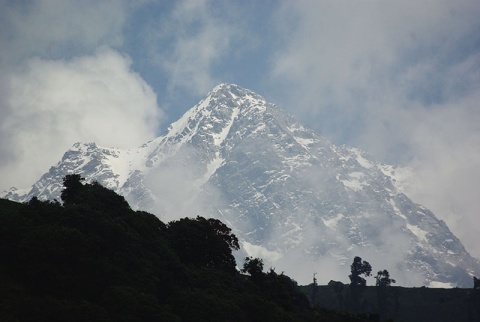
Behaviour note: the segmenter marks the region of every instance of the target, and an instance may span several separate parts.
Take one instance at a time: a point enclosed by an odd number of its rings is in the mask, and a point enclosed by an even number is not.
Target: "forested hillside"
[[[292,279],[271,269],[265,274],[261,259],[248,258],[240,272],[231,251],[238,249],[238,241],[225,224],[217,220],[199,217],[192,219],[186,218],[165,224],[152,214],[132,210],[124,198],[96,183],[85,185],[77,174],[64,178],[63,203],[34,199],[22,204],[0,199],[0,321],[7,321],[376,321],[376,316],[347,314],[327,309],[312,309],[306,297]]]

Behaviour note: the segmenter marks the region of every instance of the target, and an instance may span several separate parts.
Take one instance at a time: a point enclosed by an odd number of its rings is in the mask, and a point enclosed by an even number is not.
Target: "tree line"
[[[78,175],[69,175],[64,178],[64,188],[61,194],[61,201],[42,201],[34,197],[29,202],[22,204],[0,199],[0,321],[326,321],[368,321],[368,317],[319,308],[312,308],[305,294],[301,292],[296,282],[282,273],[278,274],[274,269],[264,272],[262,259],[247,257],[242,269],[238,269],[232,252],[239,248],[238,240],[229,227],[219,220],[200,217],[186,218],[164,223],[152,214],[141,211],[133,211],[123,197],[95,182],[87,183]]]

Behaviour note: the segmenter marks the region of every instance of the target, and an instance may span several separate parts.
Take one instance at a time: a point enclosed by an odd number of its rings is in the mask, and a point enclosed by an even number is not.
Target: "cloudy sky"
[[[196,103],[216,85],[223,82],[235,83],[255,91],[294,114],[301,122],[322,133],[335,144],[346,144],[361,148],[378,160],[413,167],[418,181],[409,188],[410,197],[430,208],[452,228],[473,255],[480,257],[479,233],[480,199],[480,14],[480,2],[476,0],[443,0],[391,1],[358,0],[226,1],[222,0],[150,1],[0,0],[0,190],[31,185],[75,142],[91,142],[110,147],[135,147],[163,133],[168,125]]]

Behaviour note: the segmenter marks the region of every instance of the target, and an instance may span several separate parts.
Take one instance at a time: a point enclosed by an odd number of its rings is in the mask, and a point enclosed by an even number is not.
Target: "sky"
[[[375,159],[387,163],[412,167],[416,180],[407,188],[408,195],[416,202],[426,206],[447,223],[473,256],[480,257],[479,233],[480,197],[480,70],[480,2],[476,0],[419,0],[415,1],[359,0],[226,1],[220,0],[148,1],[0,0],[0,190],[28,187],[61,158],[64,152],[76,142],[95,142],[101,146],[127,148],[136,147],[164,133],[168,126],[202,98],[218,83],[235,83],[254,91],[293,114],[300,122],[320,132],[335,145],[345,144],[363,149]]]

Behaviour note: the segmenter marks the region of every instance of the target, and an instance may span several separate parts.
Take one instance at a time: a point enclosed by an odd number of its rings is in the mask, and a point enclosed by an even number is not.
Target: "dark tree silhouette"
[[[396,283],[395,279],[391,279],[388,270],[382,270],[384,271],[379,271],[375,277],[376,281],[377,301],[379,312],[383,317],[386,313],[388,308],[388,298],[390,294],[389,290],[392,283]]]
[[[479,290],[480,290],[480,279],[476,278],[478,277],[473,276],[473,280],[474,284],[473,288]]]
[[[117,321],[121,322],[154,321],[290,321],[368,321],[360,316],[354,319],[349,315],[331,310],[312,308],[294,280],[283,274],[276,274],[273,269],[264,274],[261,260],[252,259],[248,271],[254,274],[258,271],[261,277],[260,283],[256,283],[248,276],[241,276],[236,270],[232,250],[239,248],[238,240],[224,224],[217,220],[201,218],[180,220],[166,225],[152,214],[132,210],[124,198],[96,183],[83,183],[79,175],[66,176],[63,204],[33,198],[24,205],[0,198],[0,321],[87,321],[98,322]]]
[[[68,175],[63,178],[63,182],[64,188],[61,193],[61,198],[62,200],[65,204],[74,203],[79,191],[80,191],[83,186],[82,181],[86,180],[83,178],[78,174],[70,174],[72,175]]]
[[[366,286],[366,282],[365,278],[364,278],[359,275],[365,275],[365,277],[367,277],[371,275],[372,268],[370,264],[366,261],[361,262],[363,261],[360,257],[356,256],[351,266],[351,275],[349,275],[349,276],[351,283],[350,285],[355,287],[356,286]]]
[[[228,244],[229,247],[233,250],[239,250],[240,248],[238,240],[238,238],[232,233],[230,228],[222,222],[220,220],[212,218],[206,219],[200,216],[197,216],[197,220],[207,222],[213,230],[218,237]]]
[[[263,273],[263,260],[258,258],[248,257],[246,257],[245,260],[243,267],[244,268],[240,271],[243,273],[247,273],[251,275],[254,280],[258,279]]]
[[[377,275],[375,276],[376,282],[376,286],[381,287],[385,287],[389,286],[393,283],[397,283],[396,282],[394,279],[390,279],[390,276],[388,271],[386,270],[382,270],[384,271],[378,271]]]
[[[366,277],[371,275],[372,268],[370,264],[366,261],[362,261],[360,257],[356,256],[351,266],[351,273],[349,276],[351,282],[349,287],[351,300],[352,305],[354,310],[360,309],[360,295],[366,287],[366,279],[361,276],[362,274]]]
[[[130,206],[123,196],[118,195],[113,191],[102,186],[96,181],[90,184],[81,182],[86,180],[77,174],[65,176],[63,180],[64,182],[64,188],[61,193],[61,197],[66,207],[83,205],[87,204],[99,211],[105,212],[115,217],[126,213],[131,210]]]
[[[238,239],[225,224],[218,220],[214,219],[206,219],[199,216],[195,219],[185,218],[175,221],[170,222],[167,227],[167,233],[177,254],[184,263],[202,267],[217,268],[234,273],[235,272],[236,263],[231,250],[238,250],[239,246]]]

